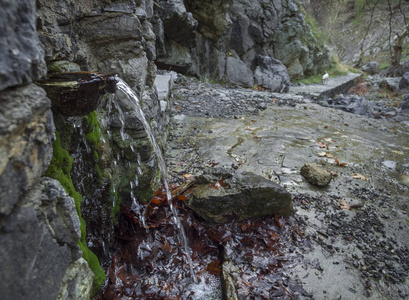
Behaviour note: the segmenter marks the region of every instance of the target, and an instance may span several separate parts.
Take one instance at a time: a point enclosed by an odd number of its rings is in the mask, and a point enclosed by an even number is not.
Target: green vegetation
[[[330,67],[327,71],[330,77],[334,77],[341,76],[345,75],[350,72],[355,73],[359,73],[359,70],[356,69],[346,64],[341,63],[338,57],[339,56],[333,55],[331,60]],[[320,83],[322,79],[322,74],[317,74],[307,77],[295,82],[299,83],[308,84]]]
[[[82,196],[76,191],[72,181],[70,173],[72,168],[73,158],[69,155],[68,151],[62,148],[60,135],[58,131],[56,131],[56,139],[53,144],[53,156],[50,164],[45,174],[45,176],[58,180],[64,188],[68,194],[70,196],[74,199],[75,205],[80,221],[81,238],[78,244],[83,253],[83,257],[87,262],[94,274],[93,295],[99,290],[105,279],[105,274],[99,263],[98,258],[88,248],[85,241],[86,233],[86,227],[84,219],[81,216],[80,209],[82,200]]]
[[[321,45],[322,47],[324,44],[327,40],[327,36],[321,29],[318,23],[315,18],[310,15],[306,10],[302,9],[303,12],[305,17],[305,22],[311,29],[314,36]],[[301,8],[303,8],[302,5]]]
[[[93,157],[95,161],[94,169],[98,178],[100,183],[102,182],[103,178],[103,174],[98,163],[99,161],[99,155],[97,151],[100,145],[101,141],[102,134],[99,125],[97,117],[97,112],[93,111],[85,117],[85,119],[87,124],[86,135],[86,139],[89,145],[94,152],[93,153]]]

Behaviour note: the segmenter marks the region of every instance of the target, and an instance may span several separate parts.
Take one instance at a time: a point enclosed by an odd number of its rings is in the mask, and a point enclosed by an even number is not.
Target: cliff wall
[[[110,1],[106,0],[0,0],[0,166],[0,290],[2,299],[89,299],[104,277],[94,282],[95,266],[90,263],[91,252],[84,248],[87,243],[103,264],[110,254],[103,246],[112,242],[112,204],[118,205],[117,197],[130,199],[129,183],[138,172],[139,197],[148,199],[154,183],[158,184],[154,153],[140,123],[132,112],[132,107],[122,107],[125,119],[121,121],[118,109],[108,110],[106,97],[97,114],[68,118],[58,114],[43,89],[34,83],[55,73],[93,71],[109,74],[118,74],[140,96],[145,113],[163,148],[166,143],[166,125],[170,106],[162,110],[153,83],[158,67],[171,68],[203,77],[210,77],[245,86],[262,85],[273,90],[283,91],[288,89],[289,79],[318,71],[329,64],[329,51],[316,41],[304,23],[302,14],[293,0],[255,1],[165,1],[139,0]],[[121,123],[125,124],[123,130],[133,139],[127,142],[120,138]],[[70,182],[61,182],[44,176],[56,173]],[[49,169],[52,158],[60,164],[60,169]],[[108,202],[97,202],[98,209],[92,210],[95,200]],[[102,134],[101,130],[109,131],[112,136]],[[86,148],[77,151],[78,144]],[[85,222],[88,227],[85,241]]]

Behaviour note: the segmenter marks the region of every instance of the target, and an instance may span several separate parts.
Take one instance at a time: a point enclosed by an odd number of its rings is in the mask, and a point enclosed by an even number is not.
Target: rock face
[[[229,174],[225,172],[199,177],[199,183],[193,190],[188,205],[191,208],[200,216],[206,220],[211,222],[222,223],[235,219],[241,221],[249,218],[265,216],[276,214],[281,216],[290,214],[292,210],[291,196],[284,188],[273,182],[261,176],[248,172]]]
[[[73,199],[69,197],[58,181],[42,177],[49,165],[53,152],[52,143],[55,138],[53,115],[51,109],[51,103],[43,89],[31,83],[45,75],[46,69],[44,57],[44,49],[39,41],[36,29],[36,20],[35,1],[27,0],[3,1],[0,11],[1,22],[0,73],[0,259],[0,284],[1,298],[6,300],[19,299],[90,299],[93,280],[93,275],[84,259],[78,244],[80,234],[80,223]]]
[[[37,7],[39,16],[38,21],[39,38],[45,47],[45,58],[49,71],[60,71],[59,67],[62,61],[74,63],[78,65],[82,71],[97,71],[107,74],[116,73],[122,78],[134,89],[142,92],[146,84],[152,85],[156,68],[153,62],[155,58],[155,38],[149,20],[152,16],[153,1],[131,1],[121,1],[121,3],[94,0],[90,1],[62,1],[58,0],[52,1],[40,0]]]
[[[245,1],[212,0],[207,2],[193,0],[185,1],[168,1],[162,0],[156,2],[155,9],[154,31],[157,36],[157,62],[160,67],[166,68],[170,67],[182,73],[188,72],[198,76],[208,76],[218,79],[223,79],[236,84],[247,86],[251,86],[257,76],[256,82],[260,81],[260,72],[256,68],[263,68],[263,78],[274,78],[274,72],[260,64],[259,55],[273,59],[280,60],[286,67],[291,80],[305,75],[314,74],[328,67],[330,59],[330,53],[328,49],[317,42],[308,26],[304,22],[304,18],[295,1],[289,0],[259,1]]]
[[[51,159],[52,153],[52,148],[51,143],[54,136],[54,126],[50,106],[50,101],[46,96],[44,91],[40,88],[34,85],[29,85],[16,88],[13,88],[0,92],[0,100],[1,104],[0,109],[0,130],[1,134],[0,139],[0,214],[10,214],[21,197],[31,188],[37,183],[39,177],[45,172]]]
[[[2,8],[0,11],[0,18],[2,21],[0,24],[0,32],[2,33],[0,37],[0,58],[0,91],[12,86],[26,84],[38,79],[45,75],[46,67],[44,60],[44,51],[39,41],[36,31],[35,12],[35,1],[19,0],[13,1],[7,0],[2,2]]]

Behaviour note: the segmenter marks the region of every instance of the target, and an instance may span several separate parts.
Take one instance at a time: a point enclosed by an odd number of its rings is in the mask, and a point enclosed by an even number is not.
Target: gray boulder
[[[253,72],[246,66],[244,62],[239,59],[232,57],[228,57],[226,61],[226,75],[229,81],[232,83],[243,86],[248,87],[252,87],[254,83],[253,78]]]
[[[222,172],[222,173],[203,176],[199,177],[198,182],[191,194],[188,202],[188,206],[204,219],[210,222],[222,223],[233,219],[241,221],[249,218],[266,216],[276,214],[281,216],[291,214],[292,208],[291,195],[284,188],[273,182],[261,176],[248,172],[239,172],[231,174]]]
[[[400,78],[388,77],[386,78],[385,78],[379,83],[379,87],[392,91],[398,91],[399,89]]]
[[[365,65],[361,68],[362,71],[370,75],[374,75],[378,73],[379,73],[379,63],[375,61],[373,61]]]
[[[2,1],[0,12],[0,46],[0,91],[12,86],[26,84],[38,79],[45,75],[46,67],[44,60],[44,51],[37,36],[36,27],[36,13],[35,1],[21,0],[7,1]]]
[[[261,56],[260,54],[257,58],[257,67],[254,76],[257,84],[261,86],[274,92],[289,92],[290,82],[289,76],[287,72],[287,68],[278,60],[267,56]]]
[[[401,102],[400,106],[401,112],[408,114],[409,114],[409,100],[407,97],[406,100],[402,102]]]
[[[407,73],[404,73],[399,82],[399,88],[400,90],[409,89],[409,72],[405,72]]]

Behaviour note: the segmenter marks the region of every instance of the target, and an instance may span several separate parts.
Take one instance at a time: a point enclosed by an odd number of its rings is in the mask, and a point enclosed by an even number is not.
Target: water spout
[[[126,98],[122,99],[121,105],[133,110],[137,115],[138,119],[141,121],[153,147],[158,161],[158,165],[162,176],[162,180],[165,187],[167,199],[171,210],[173,214],[173,222],[177,229],[190,269],[190,273],[195,283],[199,283],[193,269],[193,264],[191,256],[192,255],[184,229],[181,222],[178,217],[177,209],[172,203],[172,197],[167,178],[167,166],[162,151],[157,143],[152,131],[150,124],[147,121],[144,113],[142,110],[138,96],[135,93],[122,79],[116,77],[116,87],[125,94]],[[124,121],[121,119],[122,126],[120,132],[123,140],[127,137],[123,129],[124,125]],[[124,116],[118,103],[115,106],[119,110],[120,118]],[[133,199],[133,205],[135,205],[135,199]],[[144,220],[142,220],[144,227],[145,225]]]

